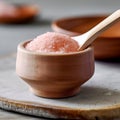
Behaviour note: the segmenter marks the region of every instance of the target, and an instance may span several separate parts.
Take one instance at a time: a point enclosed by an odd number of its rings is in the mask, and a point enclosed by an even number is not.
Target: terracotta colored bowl
[[[30,88],[31,91],[35,94],[39,96],[50,98],[58,98],[72,96],[78,93],[80,89],[80,86],[91,78],[94,72],[94,57],[93,48],[91,47],[89,47],[83,51],[78,52],[74,53],[58,54],[41,54],[36,52],[32,52],[25,49],[25,46],[29,41],[25,42],[24,42],[18,45],[17,59],[16,64],[16,71],[19,76],[26,82],[29,84]]]
[[[34,5],[14,5],[15,7],[15,12],[13,13],[11,13],[11,15],[4,14],[4,13],[0,15],[0,23],[22,23],[27,22],[33,20],[33,19],[38,13],[38,7]]]
[[[104,32],[104,33],[99,36],[93,44],[95,51],[95,58],[98,59],[103,59],[116,58],[120,58],[120,22],[117,23],[109,29]],[[107,17],[107,15],[103,15],[105,16],[88,16],[80,17],[68,18],[57,20],[52,23],[52,27],[54,31],[63,33],[67,34],[71,36],[79,35],[84,33],[91,29],[93,27],[101,21]]]

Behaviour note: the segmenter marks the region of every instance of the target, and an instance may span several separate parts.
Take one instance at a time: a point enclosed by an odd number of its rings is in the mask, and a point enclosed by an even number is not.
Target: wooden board
[[[79,94],[73,97],[61,99],[49,99],[38,97],[29,92],[29,88],[27,84],[20,79],[16,74],[15,69],[15,59],[16,61],[15,55],[11,55],[11,56],[4,57],[0,57],[0,108],[2,108],[6,110],[14,111],[30,115],[39,116],[49,118],[62,118],[71,119],[100,120],[107,119],[120,118],[120,62],[96,62],[96,68],[94,76],[85,84],[81,87],[81,90]]]

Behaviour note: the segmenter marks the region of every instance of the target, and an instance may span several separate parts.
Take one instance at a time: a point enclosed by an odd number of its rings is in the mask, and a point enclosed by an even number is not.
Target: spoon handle
[[[84,49],[92,43],[98,36],[99,35],[104,31],[114,24],[115,23],[119,21],[120,19],[120,9],[116,11],[101,22],[90,30],[84,34],[85,39],[86,38],[83,42],[80,48],[80,50],[83,50]]]

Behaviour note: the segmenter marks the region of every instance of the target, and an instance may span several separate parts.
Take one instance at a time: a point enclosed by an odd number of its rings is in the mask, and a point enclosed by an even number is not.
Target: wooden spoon
[[[120,17],[120,9],[116,11],[101,22],[97,25],[87,32],[83,34],[78,36],[73,37],[71,38],[75,40],[79,43],[80,47],[79,50],[82,50],[89,46],[100,34],[110,27],[115,23],[119,21]]]

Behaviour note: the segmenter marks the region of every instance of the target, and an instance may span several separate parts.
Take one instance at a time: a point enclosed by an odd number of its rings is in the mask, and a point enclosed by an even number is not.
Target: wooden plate
[[[120,40],[120,22],[118,22],[109,29],[107,30],[97,38],[93,44],[95,49],[95,58],[98,59],[108,59],[115,58],[113,59],[120,58]],[[54,21],[53,20],[52,27],[54,31],[63,33],[67,34],[71,36],[79,35],[84,33],[86,32],[96,25],[108,16],[106,15],[96,15],[92,16],[85,16],[77,17],[65,18]]]
[[[63,118],[68,119],[97,120],[110,119],[108,120],[115,118],[120,118],[120,61],[116,62],[108,62],[110,63],[102,62],[96,62],[96,69],[95,74],[92,79],[82,86],[79,94],[73,97],[61,99],[49,99],[38,97],[29,92],[28,87],[16,74],[15,69],[15,61],[16,59],[14,55],[10,56],[0,58],[0,108],[2,108],[6,110],[14,111],[30,115],[46,117],[47,118]]]

